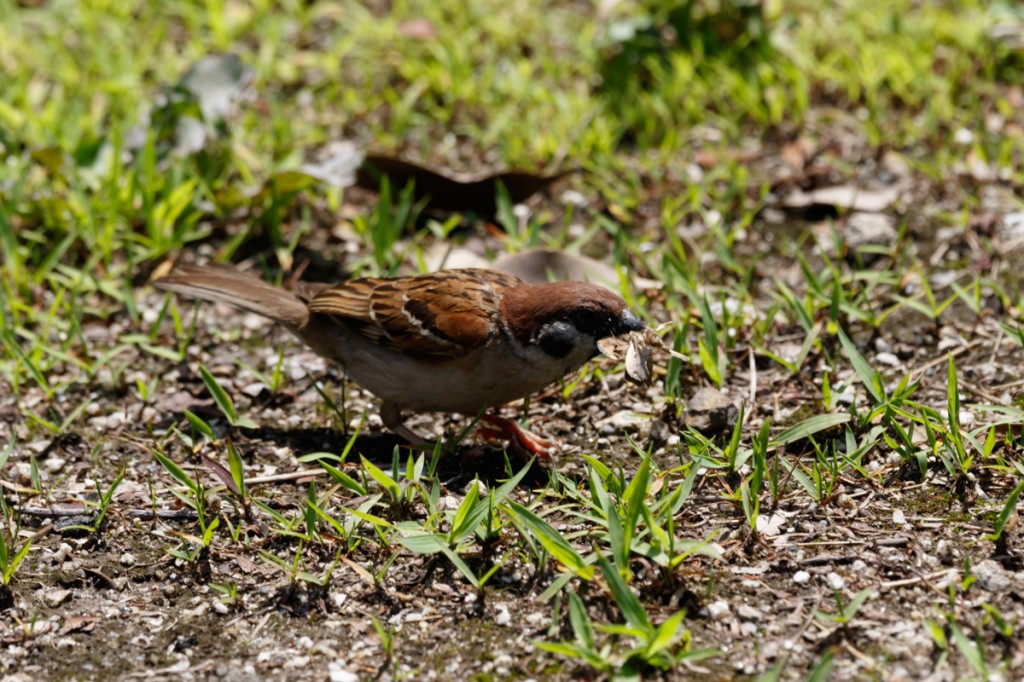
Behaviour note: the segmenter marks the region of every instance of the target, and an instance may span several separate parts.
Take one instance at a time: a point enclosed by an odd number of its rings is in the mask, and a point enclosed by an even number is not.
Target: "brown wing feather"
[[[450,271],[393,279],[362,278],[349,281],[317,293],[309,303],[309,311],[339,318],[367,338],[391,350],[418,357],[441,359],[453,359],[487,343],[497,331],[496,321],[500,300],[505,291],[522,283],[517,277],[479,268],[459,271],[459,277],[453,278]]]

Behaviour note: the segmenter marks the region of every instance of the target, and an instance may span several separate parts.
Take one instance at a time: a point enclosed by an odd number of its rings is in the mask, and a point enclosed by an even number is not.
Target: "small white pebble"
[[[345,670],[338,664],[334,662],[328,663],[329,678],[330,682],[359,682],[359,677],[355,673]]]
[[[723,600],[719,600],[708,604],[707,609],[710,617],[714,620],[723,620],[730,615],[730,606],[728,602]]]
[[[758,622],[764,619],[764,614],[759,610],[748,604],[739,604],[737,611],[737,615],[743,619],[754,622]]]
[[[588,207],[590,203],[586,196],[575,190],[570,189],[563,192],[560,198],[563,203],[570,204],[580,207]],[[574,225],[570,227],[577,227]]]
[[[477,479],[474,479],[468,483],[464,489],[464,493],[468,496],[475,491],[479,499],[488,494],[486,484],[485,484]]]
[[[73,551],[71,546],[66,542],[60,544],[58,550],[53,553],[50,558],[52,562],[57,565],[63,564],[71,555]]]
[[[876,362],[893,367],[900,367],[902,364],[897,356],[890,352],[880,352],[875,355]]]
[[[793,581],[798,584],[802,585],[807,583],[810,579],[810,574],[806,571],[801,570],[796,572],[793,576]]]
[[[974,135],[973,132],[966,128],[958,128],[954,134],[954,142],[959,145],[967,145],[972,143],[974,139]]]
[[[284,666],[285,668],[296,669],[304,668],[308,667],[310,660],[310,656],[306,655],[294,657],[285,662]]]
[[[836,590],[842,589],[844,587],[845,583],[841,576],[834,572],[830,572],[825,578],[825,582],[831,589]]]
[[[17,462],[12,465],[11,470],[14,475],[13,478],[18,482],[24,484],[30,484],[32,473],[31,464],[28,462]]]
[[[495,623],[500,626],[506,626],[510,624],[512,619],[507,606],[503,604],[496,607]]]
[[[212,607],[214,611],[220,615],[226,615],[229,611],[228,606],[219,600],[212,601]]]
[[[44,467],[48,473],[54,474],[58,473],[63,469],[66,464],[66,460],[59,457],[49,457],[45,460]]]
[[[901,509],[894,509],[892,516],[893,522],[898,525],[907,525],[907,520],[905,514]]]
[[[535,626],[540,624],[544,622],[546,618],[545,614],[539,611],[529,613],[525,617],[525,621],[531,625]]]

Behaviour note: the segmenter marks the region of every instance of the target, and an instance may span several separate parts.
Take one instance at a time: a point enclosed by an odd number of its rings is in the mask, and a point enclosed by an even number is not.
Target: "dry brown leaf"
[[[618,289],[620,285],[619,273],[614,267],[599,261],[577,254],[545,249],[538,249],[500,257],[489,267],[493,269],[512,274],[528,282],[539,283],[551,281],[552,277],[557,280],[589,281],[613,289]],[[630,283],[641,289],[657,288],[660,284],[656,281],[640,278],[630,278]]]
[[[59,632],[60,635],[65,635],[76,632],[90,632],[94,629],[95,625],[100,619],[96,616],[72,616],[64,619],[62,626]]]
[[[653,347],[664,348],[664,343],[651,327],[639,332],[633,332],[623,335],[605,338],[598,342],[598,348],[600,352],[613,360],[618,361],[625,359],[626,378],[635,383],[646,386],[650,384],[653,376]]]
[[[798,138],[798,139],[783,146],[780,152],[780,156],[786,164],[796,171],[803,171],[808,157],[811,152],[811,146],[805,138]]]
[[[356,175],[356,186],[379,192],[382,178],[387,177],[392,189],[399,190],[407,185],[410,181],[414,182],[414,195],[417,200],[426,200],[429,207],[442,210],[453,211],[474,212],[485,218],[492,218],[496,212],[496,194],[499,182],[503,184],[512,202],[519,203],[564,177],[577,171],[573,169],[545,176],[522,171],[510,171],[467,180],[457,179],[407,161],[382,155],[367,155]]]

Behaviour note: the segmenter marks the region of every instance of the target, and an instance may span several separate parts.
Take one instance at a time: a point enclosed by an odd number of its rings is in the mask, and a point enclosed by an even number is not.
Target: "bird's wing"
[[[354,279],[316,293],[309,303],[310,312],[329,315],[381,346],[406,355],[442,360],[456,358],[484,345],[500,332],[498,322],[501,299],[505,291],[522,283],[517,277],[481,268],[443,271],[417,276],[388,279],[366,278]]]

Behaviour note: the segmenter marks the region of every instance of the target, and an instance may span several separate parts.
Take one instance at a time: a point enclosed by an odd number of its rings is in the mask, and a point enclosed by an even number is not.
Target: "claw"
[[[545,459],[552,459],[549,450],[559,447],[559,443],[522,428],[514,421],[494,415],[484,415],[480,419],[490,426],[481,427],[478,432],[486,439],[506,439],[529,454]]]

